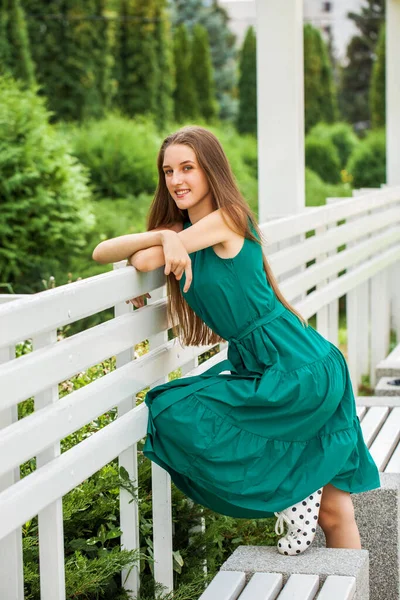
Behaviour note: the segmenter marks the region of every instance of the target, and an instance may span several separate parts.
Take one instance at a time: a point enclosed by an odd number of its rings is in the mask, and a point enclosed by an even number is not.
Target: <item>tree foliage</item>
[[[174,94],[175,114],[175,120],[179,123],[188,120],[196,118],[199,112],[195,87],[194,86],[194,79],[191,72],[191,45],[187,28],[184,24],[180,24],[175,31],[174,40],[174,56],[176,79],[176,85]]]
[[[337,116],[337,99],[328,49],[319,30],[307,23],[304,27],[304,79],[305,101],[305,128],[307,132],[312,127],[319,122],[333,123]]]
[[[20,0],[0,0],[0,72],[8,72],[14,77],[23,81],[28,85],[32,85],[35,79],[34,74],[34,64],[32,60],[29,41],[26,21],[24,12],[21,6]]]
[[[338,151],[331,141],[327,140],[323,140],[310,135],[306,137],[305,146],[305,158],[306,166],[312,170],[320,176],[322,180],[328,183],[336,184],[340,182],[340,160]]]
[[[0,282],[12,284],[16,293],[43,290],[41,279],[50,277],[62,263],[64,273],[68,272],[71,257],[84,247],[86,233],[91,225],[90,196],[85,171],[70,154],[68,147],[48,123],[49,115],[44,106],[43,100],[37,96],[34,89],[23,90],[22,85],[8,77],[0,77],[0,237],[2,241],[0,252]]]
[[[209,43],[207,31],[202,25],[196,24],[193,29],[192,50],[190,73],[194,80],[194,85],[197,98],[197,104],[200,116],[209,121],[215,118],[218,112],[218,108],[215,97],[215,89],[213,69],[211,60]]]
[[[156,0],[149,0],[145,2],[138,0],[121,0],[119,16],[119,27],[117,35],[117,46],[116,75],[118,83],[117,101],[118,105],[124,113],[130,116],[147,113],[154,114],[157,106],[157,87],[160,79],[159,66],[157,61],[155,31],[156,5]]]
[[[256,135],[257,131],[257,84],[256,61],[256,38],[254,30],[251,26],[247,31],[241,52],[239,70],[240,74],[239,81],[239,108],[237,122],[237,128],[240,133],[250,133]]]
[[[339,98],[340,110],[345,120],[349,122],[364,128],[368,125],[370,119],[369,100],[368,96],[376,45],[381,24],[385,17],[385,0],[365,0],[358,13],[351,12],[347,15],[354,23],[359,33],[351,39],[347,49],[346,64],[342,71]]]
[[[155,15],[155,49],[158,62],[158,69],[159,79],[156,91],[156,117],[157,121],[160,126],[172,121],[174,114],[173,91],[174,93],[175,79],[174,64],[171,26],[169,9],[167,5],[167,0],[157,0]]]
[[[105,0],[88,0],[84,3],[78,0],[23,0],[28,17],[28,26],[34,60],[37,66],[37,74],[43,93],[47,96],[50,108],[58,118],[68,120],[80,120],[90,117],[100,117],[111,102],[112,89],[111,74],[112,61],[109,44],[108,23],[104,16]]]
[[[382,129],[369,132],[365,139],[361,141],[358,147],[351,156],[347,166],[347,170],[353,178],[353,184],[354,188],[371,187],[379,187],[386,182],[386,144],[385,131]]]
[[[376,58],[373,65],[370,92],[370,102],[371,122],[372,128],[381,128],[385,126],[386,122],[386,39],[385,26],[383,23],[380,33],[376,48]]]
[[[226,11],[214,0],[206,6],[203,0],[173,0],[172,5],[173,9],[172,14],[173,25],[175,29],[181,24],[185,24],[190,33],[196,23],[203,25],[207,31],[210,45],[211,57],[214,73],[215,88],[220,118],[233,120],[237,112],[237,102],[235,96],[237,83],[236,62],[237,57],[236,38],[229,28],[229,17]]]
[[[341,169],[344,169],[350,156],[359,143],[359,140],[352,128],[348,123],[341,122],[337,122],[332,124],[319,123],[309,131],[309,136],[324,141],[331,143],[336,147],[339,155]]]

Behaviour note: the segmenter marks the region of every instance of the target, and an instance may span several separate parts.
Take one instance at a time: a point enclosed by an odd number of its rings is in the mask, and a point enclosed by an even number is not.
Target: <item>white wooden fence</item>
[[[0,551],[0,599],[19,600],[23,599],[23,577],[21,527],[30,518],[39,515],[41,600],[60,600],[65,599],[62,500],[64,495],[117,456],[133,480],[137,479],[136,443],[146,435],[147,409],[144,403],[135,408],[135,393],[168,379],[168,374],[180,366],[184,375],[200,372],[225,357],[227,344],[221,345],[221,352],[199,367],[197,357],[209,347],[183,348],[174,340],[168,341],[163,269],[145,275],[125,266],[114,271],[27,297],[2,297],[0,308]],[[354,385],[387,354],[391,313],[398,331],[400,327],[399,296],[393,293],[390,280],[397,277],[397,289],[400,281],[400,188],[385,188],[347,199],[332,199],[325,207],[309,208],[299,215],[277,219],[261,226],[269,244],[265,250],[284,294],[306,318],[317,315],[317,327],[331,342],[338,343],[338,298],[347,295],[348,357]],[[154,464],[152,469],[155,579],[172,590],[172,526],[169,476]],[[117,370],[62,398],[58,398],[58,383],[111,356],[117,356]],[[117,405],[118,419],[61,455],[59,441]],[[120,496],[122,547],[132,549],[138,547],[139,531],[137,505],[122,491]],[[57,342],[57,328],[113,306],[115,310],[115,319]],[[136,312],[124,301],[150,290],[153,302]],[[35,412],[21,420],[17,419],[17,403],[34,396]],[[37,458],[37,470],[20,481],[18,466],[33,457]],[[15,345],[26,338],[33,341],[33,352],[15,359]],[[150,353],[133,360],[133,346],[147,338],[150,342]],[[127,577],[123,574],[124,586],[136,592],[138,588],[138,572],[134,568]],[[306,239],[305,233],[314,230],[315,235]]]

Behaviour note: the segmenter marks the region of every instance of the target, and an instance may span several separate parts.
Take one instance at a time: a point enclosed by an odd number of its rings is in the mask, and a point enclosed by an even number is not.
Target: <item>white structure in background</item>
[[[251,26],[256,28],[256,4],[255,0],[219,0],[218,2],[220,6],[226,10],[230,18],[229,27],[237,37],[237,41],[238,47],[242,45],[247,29]]]
[[[361,8],[365,1],[361,0],[304,0],[304,21],[310,23],[321,30],[327,41],[332,35],[335,56],[341,63],[345,62],[347,46],[353,36],[359,33],[352,20],[347,17],[348,12],[359,13]]]
[[[347,46],[350,40],[358,31],[351,20],[347,18],[347,12],[359,12],[360,8],[363,4],[363,0],[332,0],[328,1],[318,0],[304,0],[303,4],[304,12],[304,21],[310,23],[321,30],[327,39],[332,33],[336,57],[342,63],[345,59]],[[241,45],[248,27],[252,26],[256,29],[256,0],[219,0],[220,6],[226,9],[230,17],[230,28],[236,35],[238,40],[238,44]]]

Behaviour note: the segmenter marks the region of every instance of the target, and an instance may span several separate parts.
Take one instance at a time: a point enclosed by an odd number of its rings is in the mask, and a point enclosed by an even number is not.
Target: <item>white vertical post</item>
[[[301,211],[305,204],[304,131],[304,78],[303,55],[303,0],[287,0],[280,2],[273,0],[256,0],[257,28],[257,61],[258,149],[259,222],[264,223],[269,219],[269,215],[277,212],[277,206],[282,214],[293,214]]]
[[[0,541],[0,598],[10,600],[23,600],[24,596],[23,567],[22,540],[22,528],[20,527]],[[10,425],[18,420],[18,414],[17,405],[5,410],[0,410],[0,430]],[[19,467],[0,477],[0,492],[6,489],[17,482],[20,478]],[[14,347],[0,349],[0,364],[13,359],[15,354]]]
[[[376,375],[375,371],[378,363],[385,358],[388,352],[390,326],[389,305],[388,282],[388,269],[384,269],[376,274],[371,278],[371,300],[370,304],[371,314],[371,351],[370,378],[371,386],[376,386]]]
[[[62,497],[41,511],[38,516],[39,532],[39,553],[41,600],[65,600],[65,577]],[[54,385],[35,396],[35,410],[39,410],[59,400],[58,385]],[[54,459],[60,456],[60,442],[57,442],[36,456],[36,468],[38,469]],[[33,339],[33,349],[36,350],[57,342],[57,330],[37,335]]]
[[[339,299],[337,298],[328,303],[328,332],[327,339],[336,346],[339,347]],[[339,201],[343,201],[343,199],[333,198],[326,198],[326,204],[331,204]],[[337,228],[337,222],[332,223],[328,224],[327,229]],[[327,253],[329,257],[337,253],[336,249],[333,250]],[[337,274],[328,278],[328,282],[329,282],[337,278]]]
[[[121,548],[128,550],[132,550],[139,549],[140,545],[139,532],[139,517],[138,502],[132,500],[131,496],[127,490],[120,488],[119,501],[120,499],[120,527],[122,532],[121,539]],[[119,455],[118,460],[119,468],[123,467],[127,472],[131,481],[138,487],[137,444],[134,444]],[[138,595],[140,581],[139,576],[139,563],[131,569],[124,569],[121,574],[122,580],[122,585],[125,589],[133,591],[131,597],[134,598]],[[120,368],[134,359],[134,348],[132,347],[116,355],[116,368]],[[136,398],[132,396],[127,398],[117,406],[118,413],[118,417],[121,417],[136,406]],[[133,312],[133,308],[132,304],[124,302],[120,302],[114,308],[114,316],[117,317]],[[114,264],[114,269],[125,267],[125,261]]]
[[[400,65],[400,0],[386,0],[386,127],[387,161],[387,183],[390,185],[400,185]]]
[[[386,180],[388,185],[400,185],[400,180],[400,63],[399,59],[400,53],[400,0],[386,0],[386,139],[387,161],[387,175]],[[398,282],[400,277],[400,265],[394,265],[391,269],[391,302],[392,326],[397,334],[397,343],[400,343],[400,294]]]
[[[347,337],[348,363],[354,396],[358,396],[358,386],[361,381],[360,358],[360,344],[368,340],[368,334],[365,340],[365,333],[364,329],[365,325],[361,318],[363,316],[360,312],[360,307],[365,304],[362,294],[364,290],[363,285],[359,285],[347,292],[346,299],[346,319]],[[346,247],[350,248],[360,241],[359,237],[356,241],[348,242]],[[347,223],[357,220],[357,216],[346,219]],[[354,267],[348,267],[346,272],[350,272]]]
[[[325,337],[329,339],[329,305],[325,305],[318,310],[316,316],[316,328],[319,333]],[[315,229],[315,236],[323,235],[327,229],[327,225],[323,225]],[[316,263],[319,263],[325,260],[327,256],[327,253],[324,253],[316,257]],[[327,284],[328,280],[326,279],[317,284],[316,289],[319,290]]]
[[[169,474],[163,469],[159,467],[156,463],[152,462],[152,491],[153,525],[154,569],[155,581],[162,584],[166,588],[165,592],[171,592],[173,589],[173,553],[172,534],[173,530],[172,515],[171,488],[171,482]],[[167,329],[150,337],[149,338],[150,349],[154,348],[168,341],[168,331]],[[150,303],[166,296],[166,285],[151,292],[151,300],[147,300]],[[168,381],[168,376],[166,376],[152,385],[152,387],[163,382]]]
[[[371,343],[370,338],[370,279],[362,283],[358,286],[359,300],[357,308],[358,328],[358,341],[357,345],[358,363],[358,370],[359,376],[369,374],[370,370],[370,361],[369,351]]]
[[[391,328],[396,332],[397,338],[397,344],[400,344],[400,284],[399,286],[400,278],[400,263],[396,263],[390,267],[390,277],[391,299]]]
[[[358,394],[358,385],[360,378],[358,353],[358,349],[360,331],[358,315],[358,307],[361,301],[359,290],[359,285],[357,287],[349,291],[346,296],[346,310],[347,332],[347,350],[348,356],[347,360],[352,384],[353,392],[356,397]]]

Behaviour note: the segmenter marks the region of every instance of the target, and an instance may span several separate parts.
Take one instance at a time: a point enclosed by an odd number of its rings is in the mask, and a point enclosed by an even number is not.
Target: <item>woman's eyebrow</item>
[[[179,164],[182,165],[187,163],[191,163],[195,164],[194,161],[188,160],[184,160],[186,161],[183,161]],[[163,165],[163,168],[171,168],[170,165]]]

